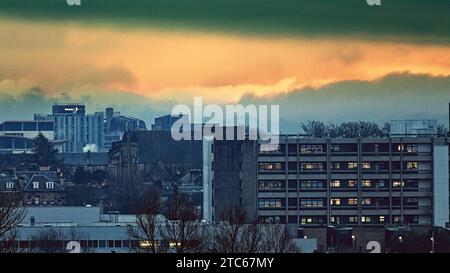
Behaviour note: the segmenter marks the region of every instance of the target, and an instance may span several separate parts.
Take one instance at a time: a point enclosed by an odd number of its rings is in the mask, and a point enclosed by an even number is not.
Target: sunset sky
[[[12,118],[14,110],[24,117],[31,116],[34,111],[48,111],[48,104],[69,99],[86,102],[92,112],[102,110],[94,108],[112,105],[124,112],[150,121],[155,115],[169,112],[172,105],[179,102],[191,103],[194,96],[201,96],[210,103],[279,103],[285,131],[296,131],[299,122],[309,119],[319,119],[329,122],[348,120],[371,120],[379,122],[391,119],[416,118],[436,118],[442,123],[446,122],[450,92],[450,0],[383,0],[380,7],[369,7],[364,0],[205,0],[82,0],[82,7],[69,7],[64,0],[1,0],[0,5],[0,120]]]

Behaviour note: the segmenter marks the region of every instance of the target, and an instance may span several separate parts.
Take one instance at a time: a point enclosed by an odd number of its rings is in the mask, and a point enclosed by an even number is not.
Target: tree
[[[0,253],[14,252],[17,250],[15,246],[15,242],[18,237],[18,232],[17,227],[22,221],[25,216],[26,212],[25,208],[21,204],[21,194],[14,192],[0,192]]]
[[[364,121],[350,122],[344,122],[338,125],[334,124],[330,124],[326,125],[320,121],[309,121],[306,123],[302,123],[301,127],[306,134],[311,137],[320,138],[328,137],[333,138],[341,137],[346,138],[371,137],[381,137],[385,136],[389,134],[390,128],[385,125],[381,130],[377,123]]]
[[[64,242],[66,239],[66,237],[62,231],[58,229],[48,228],[44,228],[44,229],[32,235],[29,239],[31,243],[29,251],[35,253],[62,253],[66,252]]]
[[[87,179],[87,175],[86,172],[82,166],[78,166],[75,171],[73,177],[73,182],[76,184],[85,184]]]
[[[199,218],[197,209],[180,194],[176,193],[173,199],[169,203],[167,207],[167,216],[163,227],[161,230],[162,236],[177,253],[196,252],[203,252],[205,240],[207,236],[207,231],[206,226]]]
[[[311,137],[320,138],[328,137],[327,136],[327,128],[323,122],[319,121],[312,121],[310,120],[305,123],[301,123],[301,127],[305,134]]]
[[[384,135],[383,132],[376,123],[364,121],[359,121],[357,122],[345,122],[340,124],[339,127],[339,132],[340,136],[344,138],[373,137],[381,137]]]
[[[444,125],[446,124],[440,124],[439,126],[438,124],[437,131],[437,135],[440,136],[446,136],[448,132],[448,130],[446,126]]]
[[[383,135],[386,137],[390,136],[391,128],[391,124],[389,122],[385,122],[382,129],[381,130],[383,131]]]
[[[137,227],[129,227],[128,231],[129,235],[133,240],[144,241],[146,242],[146,246],[143,248],[144,252],[157,253],[161,251],[160,242],[160,231],[162,227],[162,223],[160,217],[162,206],[159,193],[157,192],[152,192],[148,191],[142,199],[142,203],[137,206],[136,211],[136,221]]]
[[[33,140],[33,151],[36,155],[37,163],[42,166],[49,165],[53,165],[58,163],[59,162],[56,156],[57,156],[57,149],[54,149],[53,144],[41,133],[39,133]]]
[[[75,228],[72,228],[64,233],[63,229],[49,227],[51,228],[43,228],[29,237],[30,245],[29,252],[36,253],[68,253],[67,244],[68,242],[73,241],[80,243],[80,241],[88,241],[88,235],[82,232]],[[94,252],[92,248],[85,246],[81,245],[80,251],[83,253],[90,253]]]
[[[211,250],[214,252],[225,253],[279,253],[296,252],[295,248],[291,243],[291,238],[285,225],[279,224],[266,223],[262,224],[255,221],[248,221],[246,211],[237,207],[230,207],[221,212],[221,218],[224,221],[216,222],[213,227],[212,244]]]
[[[268,253],[288,253],[297,252],[296,248],[291,242],[291,238],[288,231],[286,226],[281,224],[264,224],[263,227],[263,252]]]
[[[229,207],[220,212],[222,221],[215,223],[214,227],[212,245],[212,249],[214,252],[225,253],[237,253],[241,252],[241,239],[246,220],[246,212],[238,207]]]

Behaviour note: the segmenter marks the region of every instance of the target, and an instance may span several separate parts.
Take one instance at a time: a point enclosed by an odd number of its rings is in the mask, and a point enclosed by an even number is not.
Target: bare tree
[[[263,236],[261,225],[255,221],[249,221],[245,210],[238,207],[230,207],[223,210],[219,218],[223,220],[215,223],[213,227],[212,250],[213,252],[228,253],[258,253],[262,252],[263,248],[262,244]]]
[[[212,250],[215,252],[224,253],[236,253],[240,252],[240,239],[242,231],[245,225],[246,217],[245,211],[237,207],[229,207],[220,212],[220,216],[219,218],[223,221],[216,222],[214,226],[212,246]]]
[[[443,137],[445,137],[449,132],[445,124],[439,124],[437,128],[437,135]]]
[[[287,229],[286,225],[278,224],[263,224],[256,221],[249,221],[245,211],[241,208],[235,207],[231,207],[222,211],[220,218],[222,221],[216,222],[213,227],[212,248],[212,252],[229,253],[284,253],[297,251],[291,242],[291,238]]]
[[[137,227],[130,227],[128,231],[130,238],[140,241],[144,241],[147,243],[144,248],[139,248],[139,250],[143,250],[144,252],[155,253],[160,252],[160,237],[161,221],[159,216],[161,212],[162,206],[159,193],[155,191],[154,193],[147,192],[142,199],[142,204],[136,208],[136,221]]]
[[[204,252],[203,245],[204,241],[207,236],[207,231],[206,226],[199,218],[199,214],[196,208],[191,203],[187,201],[180,194],[176,193],[173,199],[169,203],[167,209],[167,216],[164,225],[161,230],[162,236],[177,253],[196,252]]]
[[[62,253],[66,252],[64,244],[66,237],[64,233],[60,229],[47,228],[43,228],[43,229],[34,234],[30,236],[29,241],[30,239],[30,246],[29,251],[33,253]]]
[[[312,121],[310,120],[305,123],[301,123],[300,125],[301,129],[305,132],[305,134],[311,137],[319,138],[323,138],[327,136],[327,127],[323,122],[319,121]]]
[[[30,245],[28,251],[32,253],[66,253],[69,251],[66,247],[68,242],[73,241],[80,243],[83,241],[87,242],[89,238],[88,234],[84,233],[77,229],[73,227],[65,232],[64,229],[59,228],[47,227],[43,227],[29,237]],[[87,245],[80,244],[81,246],[80,251],[83,253],[93,253],[95,250]]]
[[[263,241],[264,235],[264,230],[262,229],[262,225],[256,222],[252,222],[243,226],[239,242],[239,252],[244,253],[260,253],[264,251]]]
[[[14,192],[0,192],[0,253],[17,252],[16,243],[18,236],[18,232],[17,227],[22,221],[25,216],[26,212],[25,208],[21,204],[22,199],[20,193]]]
[[[262,238],[263,244],[263,252],[268,253],[288,253],[297,252],[296,248],[291,242],[291,238],[288,231],[286,226],[281,224],[264,224],[262,229],[263,239]]]

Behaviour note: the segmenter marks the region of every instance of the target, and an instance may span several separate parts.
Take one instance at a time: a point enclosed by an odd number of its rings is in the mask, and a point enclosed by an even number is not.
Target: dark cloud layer
[[[382,0],[382,6],[370,6],[363,0],[222,0],[82,0],[82,7],[69,7],[64,0],[1,0],[0,5],[0,15],[17,17],[25,19],[48,20],[52,21],[75,20],[85,23],[99,23],[118,26],[123,28],[144,27],[151,25],[178,29],[189,28],[204,31],[221,31],[257,35],[302,35],[334,37],[338,36],[354,36],[373,39],[389,39],[431,43],[450,43],[450,37],[450,1],[446,0]]]

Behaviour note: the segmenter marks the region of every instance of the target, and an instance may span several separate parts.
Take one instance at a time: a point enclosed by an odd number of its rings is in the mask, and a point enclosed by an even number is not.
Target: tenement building
[[[449,221],[449,138],[441,137],[396,137],[374,138],[309,138],[296,135],[281,136],[279,145],[268,151],[257,141],[244,141],[238,147],[230,141],[214,141],[212,169],[212,197],[213,215],[217,220],[221,210],[228,205],[240,205],[261,222],[269,222],[291,224],[301,228],[337,226],[360,227],[407,226],[445,226]],[[249,146],[253,145],[255,152]]]

